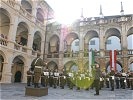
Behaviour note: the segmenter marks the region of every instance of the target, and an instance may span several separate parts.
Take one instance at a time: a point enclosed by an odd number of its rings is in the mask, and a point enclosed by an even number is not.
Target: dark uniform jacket
[[[35,66],[44,66],[43,60],[40,57],[39,59],[37,58],[33,60],[33,62],[31,63],[31,70],[33,71],[34,70]],[[38,60],[37,59],[38,59]],[[37,60],[37,61],[36,61]]]
[[[101,72],[100,68],[96,68],[94,72],[94,78],[95,80],[99,80],[101,76]]]

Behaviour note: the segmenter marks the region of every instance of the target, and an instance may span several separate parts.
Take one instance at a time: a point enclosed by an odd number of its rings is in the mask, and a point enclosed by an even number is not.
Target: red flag
[[[110,70],[112,70],[112,50],[109,51],[110,59]]]
[[[117,56],[117,52],[118,51],[114,50],[114,71],[118,70],[117,69],[116,67],[116,63],[117,59],[116,61]]]

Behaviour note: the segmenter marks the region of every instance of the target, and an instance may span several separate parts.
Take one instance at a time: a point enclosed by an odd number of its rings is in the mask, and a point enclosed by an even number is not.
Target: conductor
[[[42,70],[43,72],[44,63],[42,59],[40,58],[41,54],[39,53],[37,53],[37,58],[35,58],[31,64],[31,70],[34,71],[34,88],[39,88],[39,84],[38,84],[41,76]]]

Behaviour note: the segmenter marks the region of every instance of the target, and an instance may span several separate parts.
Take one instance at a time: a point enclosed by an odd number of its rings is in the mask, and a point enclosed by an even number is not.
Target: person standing
[[[111,87],[111,91],[114,91],[114,81],[115,77],[114,79],[115,73],[115,72],[112,68],[110,74],[110,79],[109,77]]]
[[[106,79],[105,84],[106,82],[106,88],[109,88],[109,73],[106,74]]]
[[[37,53],[37,58],[35,58],[31,64],[31,70],[34,71],[34,86],[35,88],[39,88],[39,82],[42,72],[44,65],[45,65],[42,59],[40,58],[41,54],[39,53]]]
[[[96,64],[94,72],[94,83],[96,94],[93,95],[99,95],[99,87],[100,83],[101,71],[98,64]]]
[[[33,71],[31,71],[30,67],[29,70],[27,72],[27,86],[31,86],[33,75],[34,74]]]

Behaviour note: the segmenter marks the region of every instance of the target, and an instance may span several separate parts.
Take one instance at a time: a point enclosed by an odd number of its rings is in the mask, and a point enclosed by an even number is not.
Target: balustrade
[[[17,43],[14,43],[14,49],[27,53],[28,48],[25,46],[23,46]]]
[[[122,50],[117,50],[117,55],[122,55]]]
[[[133,55],[133,49],[129,49],[128,51],[128,55]]]
[[[0,45],[7,46],[8,44],[8,40],[4,38],[0,37]]]

